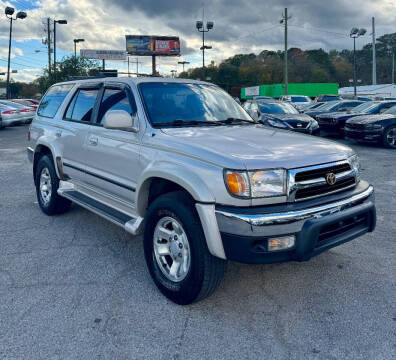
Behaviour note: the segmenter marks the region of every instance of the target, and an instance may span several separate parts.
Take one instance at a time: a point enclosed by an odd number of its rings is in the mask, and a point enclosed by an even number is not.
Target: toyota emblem
[[[331,186],[335,184],[336,182],[336,177],[334,173],[328,173],[326,176],[326,180],[327,184]]]

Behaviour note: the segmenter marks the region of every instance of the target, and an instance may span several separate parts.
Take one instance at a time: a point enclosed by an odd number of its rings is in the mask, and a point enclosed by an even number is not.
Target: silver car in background
[[[4,115],[2,112],[2,118],[5,115],[14,115],[9,117],[9,122],[5,122],[5,126],[21,124],[26,124],[30,123],[35,115],[35,111],[34,108],[24,105],[19,104],[12,101],[6,100],[0,100],[0,106],[5,106],[10,108],[6,110]]]

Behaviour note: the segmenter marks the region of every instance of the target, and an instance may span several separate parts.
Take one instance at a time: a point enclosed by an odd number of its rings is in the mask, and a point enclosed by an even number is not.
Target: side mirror
[[[138,130],[138,119],[136,115],[132,116],[124,110],[108,110],[104,116],[103,126],[108,129],[128,131],[137,132]]]

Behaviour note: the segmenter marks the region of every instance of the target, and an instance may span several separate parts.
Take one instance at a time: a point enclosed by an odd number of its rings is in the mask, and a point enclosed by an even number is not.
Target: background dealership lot
[[[173,304],[159,293],[152,282],[144,262],[141,238],[133,238],[121,229],[76,205],[67,215],[48,217],[41,213],[37,205],[30,168],[26,156],[26,126],[5,128],[0,134],[0,235],[0,358],[9,359],[103,359],[157,358],[161,359],[244,358],[299,359],[394,359],[396,355],[396,253],[395,244],[396,222],[395,171],[396,151],[373,146],[354,146],[362,161],[364,178],[375,184],[378,216],[377,230],[373,233],[331,250],[305,263],[291,263],[262,266],[252,266],[230,263],[225,280],[213,296],[195,305],[182,307]]]

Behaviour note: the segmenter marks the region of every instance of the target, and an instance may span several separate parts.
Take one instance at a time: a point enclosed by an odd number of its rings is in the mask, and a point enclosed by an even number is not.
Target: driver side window
[[[132,115],[136,113],[137,109],[134,100],[132,106],[129,100],[128,96],[125,90],[123,89],[106,88],[104,91],[100,106],[96,124],[103,125],[104,116],[108,111],[113,110],[123,110]]]

